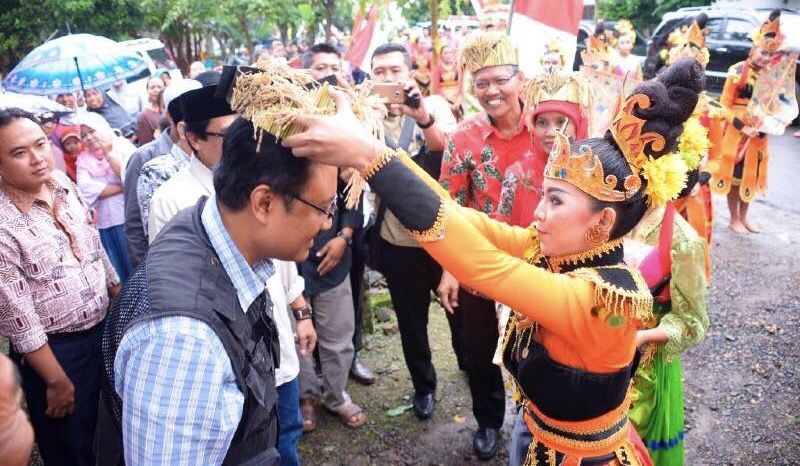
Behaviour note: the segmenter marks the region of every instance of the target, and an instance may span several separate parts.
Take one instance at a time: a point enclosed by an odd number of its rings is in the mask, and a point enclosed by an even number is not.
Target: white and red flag
[[[345,60],[350,62],[351,64],[369,72],[371,67],[369,61],[373,51],[386,40],[381,33],[377,31],[378,9],[377,5],[372,5],[369,10],[366,19],[361,16],[360,11],[356,16],[351,34],[352,36],[352,41],[344,57]]]
[[[515,0],[512,5],[512,13],[509,34],[520,51],[520,67],[526,74],[533,74],[542,71],[540,60],[545,50],[545,46],[555,40],[560,40],[565,53],[566,59],[565,69],[571,70],[575,54],[578,30],[583,11],[583,0]]]

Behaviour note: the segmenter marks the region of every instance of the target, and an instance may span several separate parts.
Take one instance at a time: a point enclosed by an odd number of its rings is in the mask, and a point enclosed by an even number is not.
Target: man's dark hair
[[[207,135],[206,130],[211,119],[205,119],[189,122],[184,120],[184,132],[193,134],[203,141],[207,140]]]
[[[404,61],[406,65],[410,70],[412,66],[411,58],[406,48],[402,44],[390,42],[382,45],[376,48],[373,53],[371,60],[370,66],[372,67],[372,63],[377,55],[378,56],[396,52],[399,52],[403,54]]]
[[[4,128],[16,120],[23,119],[28,119],[39,125],[40,123],[36,117],[31,113],[16,107],[12,107],[4,109],[0,109],[0,129]]]
[[[234,211],[241,211],[248,203],[251,192],[259,185],[267,185],[275,192],[282,194],[288,207],[293,199],[292,195],[297,195],[309,180],[311,163],[308,159],[295,157],[289,149],[282,146],[273,135],[262,131],[260,145],[254,138],[254,128],[251,122],[240,117],[225,132],[221,159],[214,171],[214,187],[217,198],[222,205]]]
[[[341,53],[336,47],[331,44],[327,43],[317,43],[310,47],[308,51],[303,55],[303,68],[310,68],[313,62],[313,54],[324,53],[334,54],[341,59]]]

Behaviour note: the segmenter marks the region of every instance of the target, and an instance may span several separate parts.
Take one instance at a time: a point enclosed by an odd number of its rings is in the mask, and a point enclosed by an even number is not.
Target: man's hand
[[[317,253],[317,257],[321,257],[322,259],[317,269],[317,273],[321,276],[325,275],[338,265],[342,258],[347,247],[347,240],[341,236],[336,236],[327,242],[323,248]]]
[[[296,343],[298,344],[300,355],[304,357],[310,355],[314,350],[317,338],[317,335],[311,319],[298,320],[296,326]]]
[[[404,83],[404,91],[405,95],[411,98],[415,98],[419,101],[419,105],[416,109],[404,104],[393,104],[389,106],[391,113],[396,114],[401,113],[406,115],[413,119],[419,124],[424,125],[429,122],[430,116],[429,112],[426,109],[419,89],[412,83]]]
[[[15,366],[12,361],[3,354],[0,354],[0,458],[3,458],[3,464],[14,465],[27,465],[34,439],[33,430],[22,407],[23,396]]]
[[[455,277],[445,270],[442,275],[439,286],[437,288],[437,294],[443,306],[447,312],[454,314],[456,307],[458,307],[458,299],[459,283]]]
[[[46,394],[47,402],[47,407],[45,414],[54,418],[61,418],[72,414],[74,410],[75,392],[74,387],[70,379],[65,374],[60,378],[47,384]]]
[[[755,127],[749,126],[744,126],[741,131],[743,134],[750,138],[753,138],[758,137],[759,133],[757,129]]]
[[[118,296],[121,290],[121,286],[122,285],[118,284],[108,288],[108,290],[109,302],[112,303]]]

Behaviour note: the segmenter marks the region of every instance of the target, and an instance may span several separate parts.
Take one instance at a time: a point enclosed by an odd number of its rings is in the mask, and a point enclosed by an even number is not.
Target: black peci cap
[[[212,118],[235,114],[225,98],[216,97],[217,85],[204,87],[184,93],[177,100],[180,104],[183,122],[191,122],[207,120]],[[168,108],[172,116],[172,109]]]

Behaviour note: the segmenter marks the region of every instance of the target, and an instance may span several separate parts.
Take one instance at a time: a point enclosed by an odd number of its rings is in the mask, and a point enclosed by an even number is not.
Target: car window
[[[706,22],[706,27],[708,31],[708,38],[715,39],[722,39],[722,35],[723,27],[725,20],[724,18],[711,18]]]
[[[745,41],[750,41],[750,35],[755,27],[748,22],[737,18],[729,18],[723,36],[724,40]]]
[[[157,68],[165,68],[170,69],[175,68],[175,64],[172,61],[164,48],[160,48],[146,51],[155,64]]]

